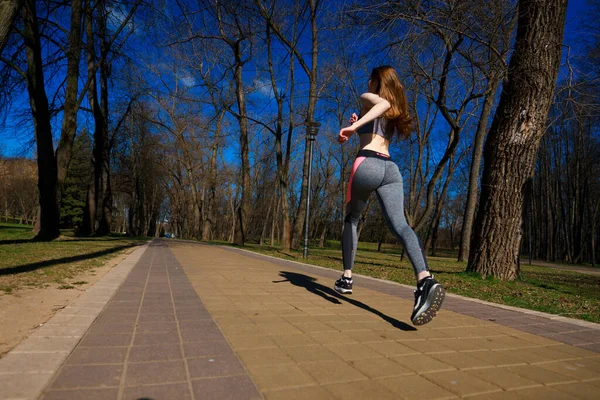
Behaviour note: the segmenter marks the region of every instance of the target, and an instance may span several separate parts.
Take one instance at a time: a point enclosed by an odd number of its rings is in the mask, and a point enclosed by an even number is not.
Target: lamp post
[[[305,229],[304,248],[303,257],[307,259],[308,253],[309,229],[310,200],[311,196],[311,184],[312,166],[313,144],[316,138],[319,128],[321,124],[319,122],[311,121],[305,121],[306,131],[308,140],[309,150],[308,182],[308,191],[306,201]]]

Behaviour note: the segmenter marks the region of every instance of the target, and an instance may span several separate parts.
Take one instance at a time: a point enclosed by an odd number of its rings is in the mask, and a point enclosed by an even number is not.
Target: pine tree
[[[88,184],[92,173],[91,156],[92,158],[92,143],[89,133],[84,129],[76,138],[73,147],[73,153],[65,181],[65,187],[63,197],[61,203],[60,216],[61,228],[68,228],[79,229],[82,225]]]

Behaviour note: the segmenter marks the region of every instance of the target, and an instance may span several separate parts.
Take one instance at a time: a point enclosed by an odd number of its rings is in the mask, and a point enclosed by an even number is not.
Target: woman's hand
[[[352,124],[356,122],[357,120],[358,122],[358,115],[355,113],[353,113],[350,118],[349,121],[350,124]]]
[[[350,126],[341,129],[338,136],[338,142],[341,144],[349,140],[350,136],[354,133],[356,128],[352,126]]]

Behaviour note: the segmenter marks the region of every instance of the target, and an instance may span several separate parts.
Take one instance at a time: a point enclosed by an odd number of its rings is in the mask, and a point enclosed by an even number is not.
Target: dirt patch
[[[45,288],[27,288],[8,295],[0,295],[0,346],[0,358],[8,352],[23,340],[33,333],[36,329],[46,322],[57,312],[79,297],[88,289],[128,255],[136,249],[131,248],[110,259],[103,265],[78,275],[71,280],[72,284],[51,284]]]

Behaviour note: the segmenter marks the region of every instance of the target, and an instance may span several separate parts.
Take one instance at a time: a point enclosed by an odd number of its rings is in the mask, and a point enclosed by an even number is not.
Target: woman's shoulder
[[[374,105],[382,102],[386,102],[387,100],[374,93],[366,92],[361,95],[360,98],[363,105],[373,106]]]

